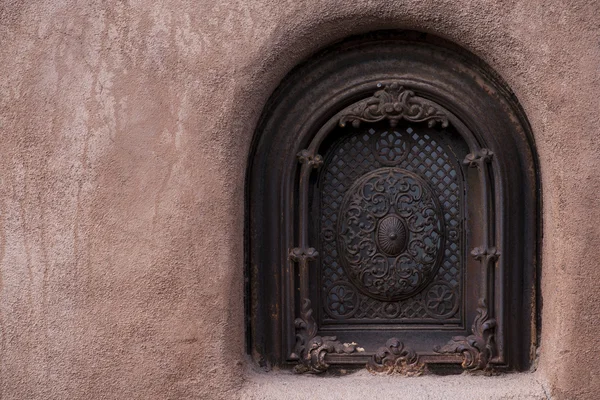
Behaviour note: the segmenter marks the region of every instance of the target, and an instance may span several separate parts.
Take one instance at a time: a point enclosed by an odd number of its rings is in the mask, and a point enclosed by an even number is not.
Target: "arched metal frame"
[[[537,179],[533,147],[527,123],[514,98],[498,78],[471,56],[436,38],[404,33],[377,35],[344,43],[314,58],[292,74],[273,96],[258,130],[249,169],[248,236],[249,275],[248,296],[249,324],[249,350],[258,362],[267,365],[295,365],[296,372],[323,372],[332,364],[366,364],[370,370],[420,373],[431,363],[460,363],[467,370],[524,369],[528,367],[535,341],[535,292],[537,249]],[[393,126],[401,120],[429,125],[452,126],[469,146],[469,153],[463,162],[478,173],[481,213],[479,243],[475,243],[470,252],[481,268],[478,303],[467,316],[470,328],[427,351],[413,351],[409,338],[401,341],[392,336],[378,351],[365,351],[356,343],[343,343],[332,336],[321,335],[312,313],[309,286],[309,269],[317,254],[309,235],[309,189],[311,177],[323,162],[319,149],[325,138],[338,126],[345,129],[386,120]]]

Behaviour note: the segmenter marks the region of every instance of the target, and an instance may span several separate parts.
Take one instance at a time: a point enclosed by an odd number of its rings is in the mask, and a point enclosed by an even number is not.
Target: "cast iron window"
[[[369,370],[417,374],[443,366],[457,365],[469,370],[526,369],[531,361],[536,249],[536,180],[534,158],[526,121],[514,99],[499,79],[468,55],[439,40],[408,34],[382,35],[346,42],[312,59],[291,74],[272,97],[258,130],[249,169],[249,302],[249,349],[260,364],[275,366],[293,365],[296,372],[322,372],[335,365],[366,365]]]

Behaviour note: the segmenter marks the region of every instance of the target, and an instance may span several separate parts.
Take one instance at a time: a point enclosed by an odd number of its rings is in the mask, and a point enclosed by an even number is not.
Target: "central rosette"
[[[443,254],[443,234],[444,228],[441,211],[433,192],[419,176],[409,171],[398,168],[381,168],[364,175],[355,182],[345,195],[340,211],[338,222],[338,241],[340,260],[349,277],[359,290],[369,296],[386,301],[394,301],[409,297],[419,292],[434,278]]]
[[[392,256],[396,256],[404,250],[406,245],[408,232],[402,219],[395,215],[389,215],[380,221],[376,236],[378,247],[386,254]]]

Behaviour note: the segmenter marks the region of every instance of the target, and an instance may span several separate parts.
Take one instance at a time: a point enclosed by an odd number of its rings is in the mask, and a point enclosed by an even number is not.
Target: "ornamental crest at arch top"
[[[421,178],[412,172],[398,168],[381,168],[366,174],[355,182],[345,195],[340,211],[337,229],[340,239],[338,243],[341,263],[347,274],[358,289],[366,295],[383,301],[394,301],[409,297],[417,293],[433,280],[439,267],[443,251],[444,224],[441,210],[434,196],[433,192]]]

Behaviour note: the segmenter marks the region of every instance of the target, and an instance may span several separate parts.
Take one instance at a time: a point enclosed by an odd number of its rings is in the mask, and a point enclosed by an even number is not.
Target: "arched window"
[[[528,369],[535,336],[536,211],[536,167],[528,125],[512,94],[495,74],[471,56],[442,40],[415,33],[373,35],[334,46],[293,71],[270,99],[255,138],[248,174],[249,350],[260,364],[294,367],[296,372],[321,372],[335,365],[365,365],[373,371],[395,371],[411,374],[455,366],[471,370]]]

